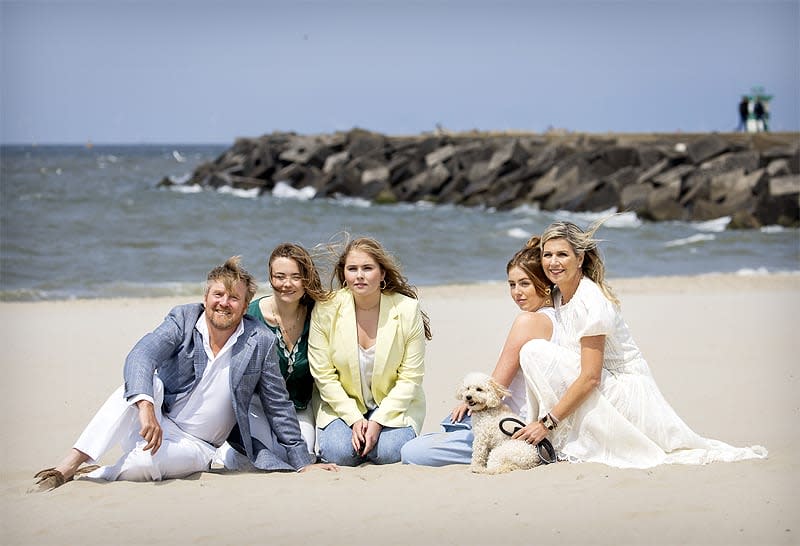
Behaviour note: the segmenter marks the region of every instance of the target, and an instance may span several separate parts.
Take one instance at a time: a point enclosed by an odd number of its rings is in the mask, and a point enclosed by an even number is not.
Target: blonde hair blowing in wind
[[[572,222],[564,221],[554,222],[545,229],[541,237],[541,250],[549,240],[563,239],[568,242],[577,255],[583,255],[582,273],[597,284],[606,298],[618,307],[621,303],[605,280],[605,267],[597,245],[602,240],[593,238],[597,231],[610,216],[592,223],[585,231]]]
[[[257,284],[253,276],[241,266],[241,256],[231,256],[224,264],[213,269],[208,273],[205,293],[207,296],[211,285],[214,281],[221,281],[228,291],[233,291],[234,285],[240,281],[245,284],[246,294],[245,293],[246,304],[249,304],[257,290]]]

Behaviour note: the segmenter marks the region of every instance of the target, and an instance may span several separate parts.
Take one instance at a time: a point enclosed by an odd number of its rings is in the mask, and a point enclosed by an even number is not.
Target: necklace
[[[271,307],[272,309],[273,315],[284,338],[288,341],[290,337],[288,333],[296,333],[300,319],[303,314],[303,306],[299,306],[295,316],[295,319],[291,327],[286,327],[281,317],[278,312],[274,299],[273,299]]]

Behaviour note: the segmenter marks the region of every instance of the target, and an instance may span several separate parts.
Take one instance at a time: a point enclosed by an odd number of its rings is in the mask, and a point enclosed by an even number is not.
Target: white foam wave
[[[179,163],[185,163],[186,161],[186,157],[181,154],[178,150],[173,150],[172,153],[173,158]]]
[[[524,204],[514,208],[511,212],[525,215],[532,214],[537,214],[541,212],[540,204],[537,202],[530,204]]]
[[[692,226],[699,231],[714,232],[724,232],[731,220],[730,215],[702,222],[692,223]]]
[[[510,228],[506,233],[509,237],[517,239],[522,239],[526,240],[530,238],[531,234],[524,230],[520,228]]]
[[[690,245],[707,241],[712,241],[716,239],[716,236],[707,234],[696,234],[691,236],[684,238],[672,240],[665,243],[664,244],[665,247],[674,247]]]
[[[287,183],[282,181],[277,182],[272,191],[272,195],[277,198],[294,199],[302,201],[307,201],[312,199],[316,196],[316,191],[313,187],[308,186],[298,189],[293,187]]]
[[[735,274],[741,276],[749,276],[756,275],[760,276],[769,275],[770,271],[764,267],[754,268],[756,269],[748,268],[743,268],[736,271]]]
[[[222,186],[217,189],[218,193],[230,195],[241,198],[248,198],[252,199],[258,197],[260,193],[260,188],[242,189],[234,188],[230,186]]]
[[[772,233],[780,233],[786,231],[786,230],[787,229],[782,226],[778,225],[771,225],[767,226],[764,226],[760,228],[760,232],[765,233],[771,234]]]
[[[441,210],[445,210],[445,207],[452,207],[452,205],[438,205],[429,201],[417,201],[415,202],[401,202],[381,204],[381,207],[395,211],[409,211],[432,210],[440,211]]]
[[[203,191],[203,188],[199,185],[195,184],[189,185],[181,184],[177,184],[168,187],[169,190],[174,192],[188,194],[199,193]]]
[[[361,198],[355,197],[346,196],[336,193],[334,202],[341,205],[358,207],[365,208],[372,206],[372,204],[369,200]]]
[[[782,276],[787,275],[796,276],[800,276],[800,270],[792,270],[776,268],[771,270],[766,267],[760,267],[756,268],[742,268],[733,272],[725,271],[713,271],[701,273],[697,276],[737,275],[735,276]]]
[[[192,176],[192,172],[187,172],[182,175],[176,176],[174,175],[169,177],[169,178],[173,183],[178,184],[184,184],[190,180]]]

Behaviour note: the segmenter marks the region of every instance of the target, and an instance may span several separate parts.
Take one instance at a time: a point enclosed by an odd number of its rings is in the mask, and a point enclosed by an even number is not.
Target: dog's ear
[[[510,395],[510,391],[504,387],[491,377],[487,382],[489,389],[489,400],[487,400],[487,407],[497,407],[501,405],[503,397]]]

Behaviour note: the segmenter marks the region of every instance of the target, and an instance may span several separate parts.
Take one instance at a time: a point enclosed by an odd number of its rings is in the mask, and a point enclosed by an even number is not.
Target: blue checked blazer
[[[244,331],[232,348],[231,356],[230,379],[235,416],[243,446],[247,455],[256,468],[263,470],[297,470],[311,463],[306,444],[301,436],[299,425],[293,404],[290,400],[278,364],[275,335],[257,321],[246,314],[243,319]],[[164,413],[168,412],[178,395],[191,391],[203,373],[208,361],[201,334],[195,328],[196,321],[204,312],[203,304],[189,304],[175,307],[158,327],[139,341],[127,356],[124,368],[125,394],[126,399],[139,394],[153,395],[153,376],[156,371],[164,386]],[[254,395],[259,395],[267,419],[280,444],[286,449],[288,461],[251,438],[248,414],[251,400]]]

